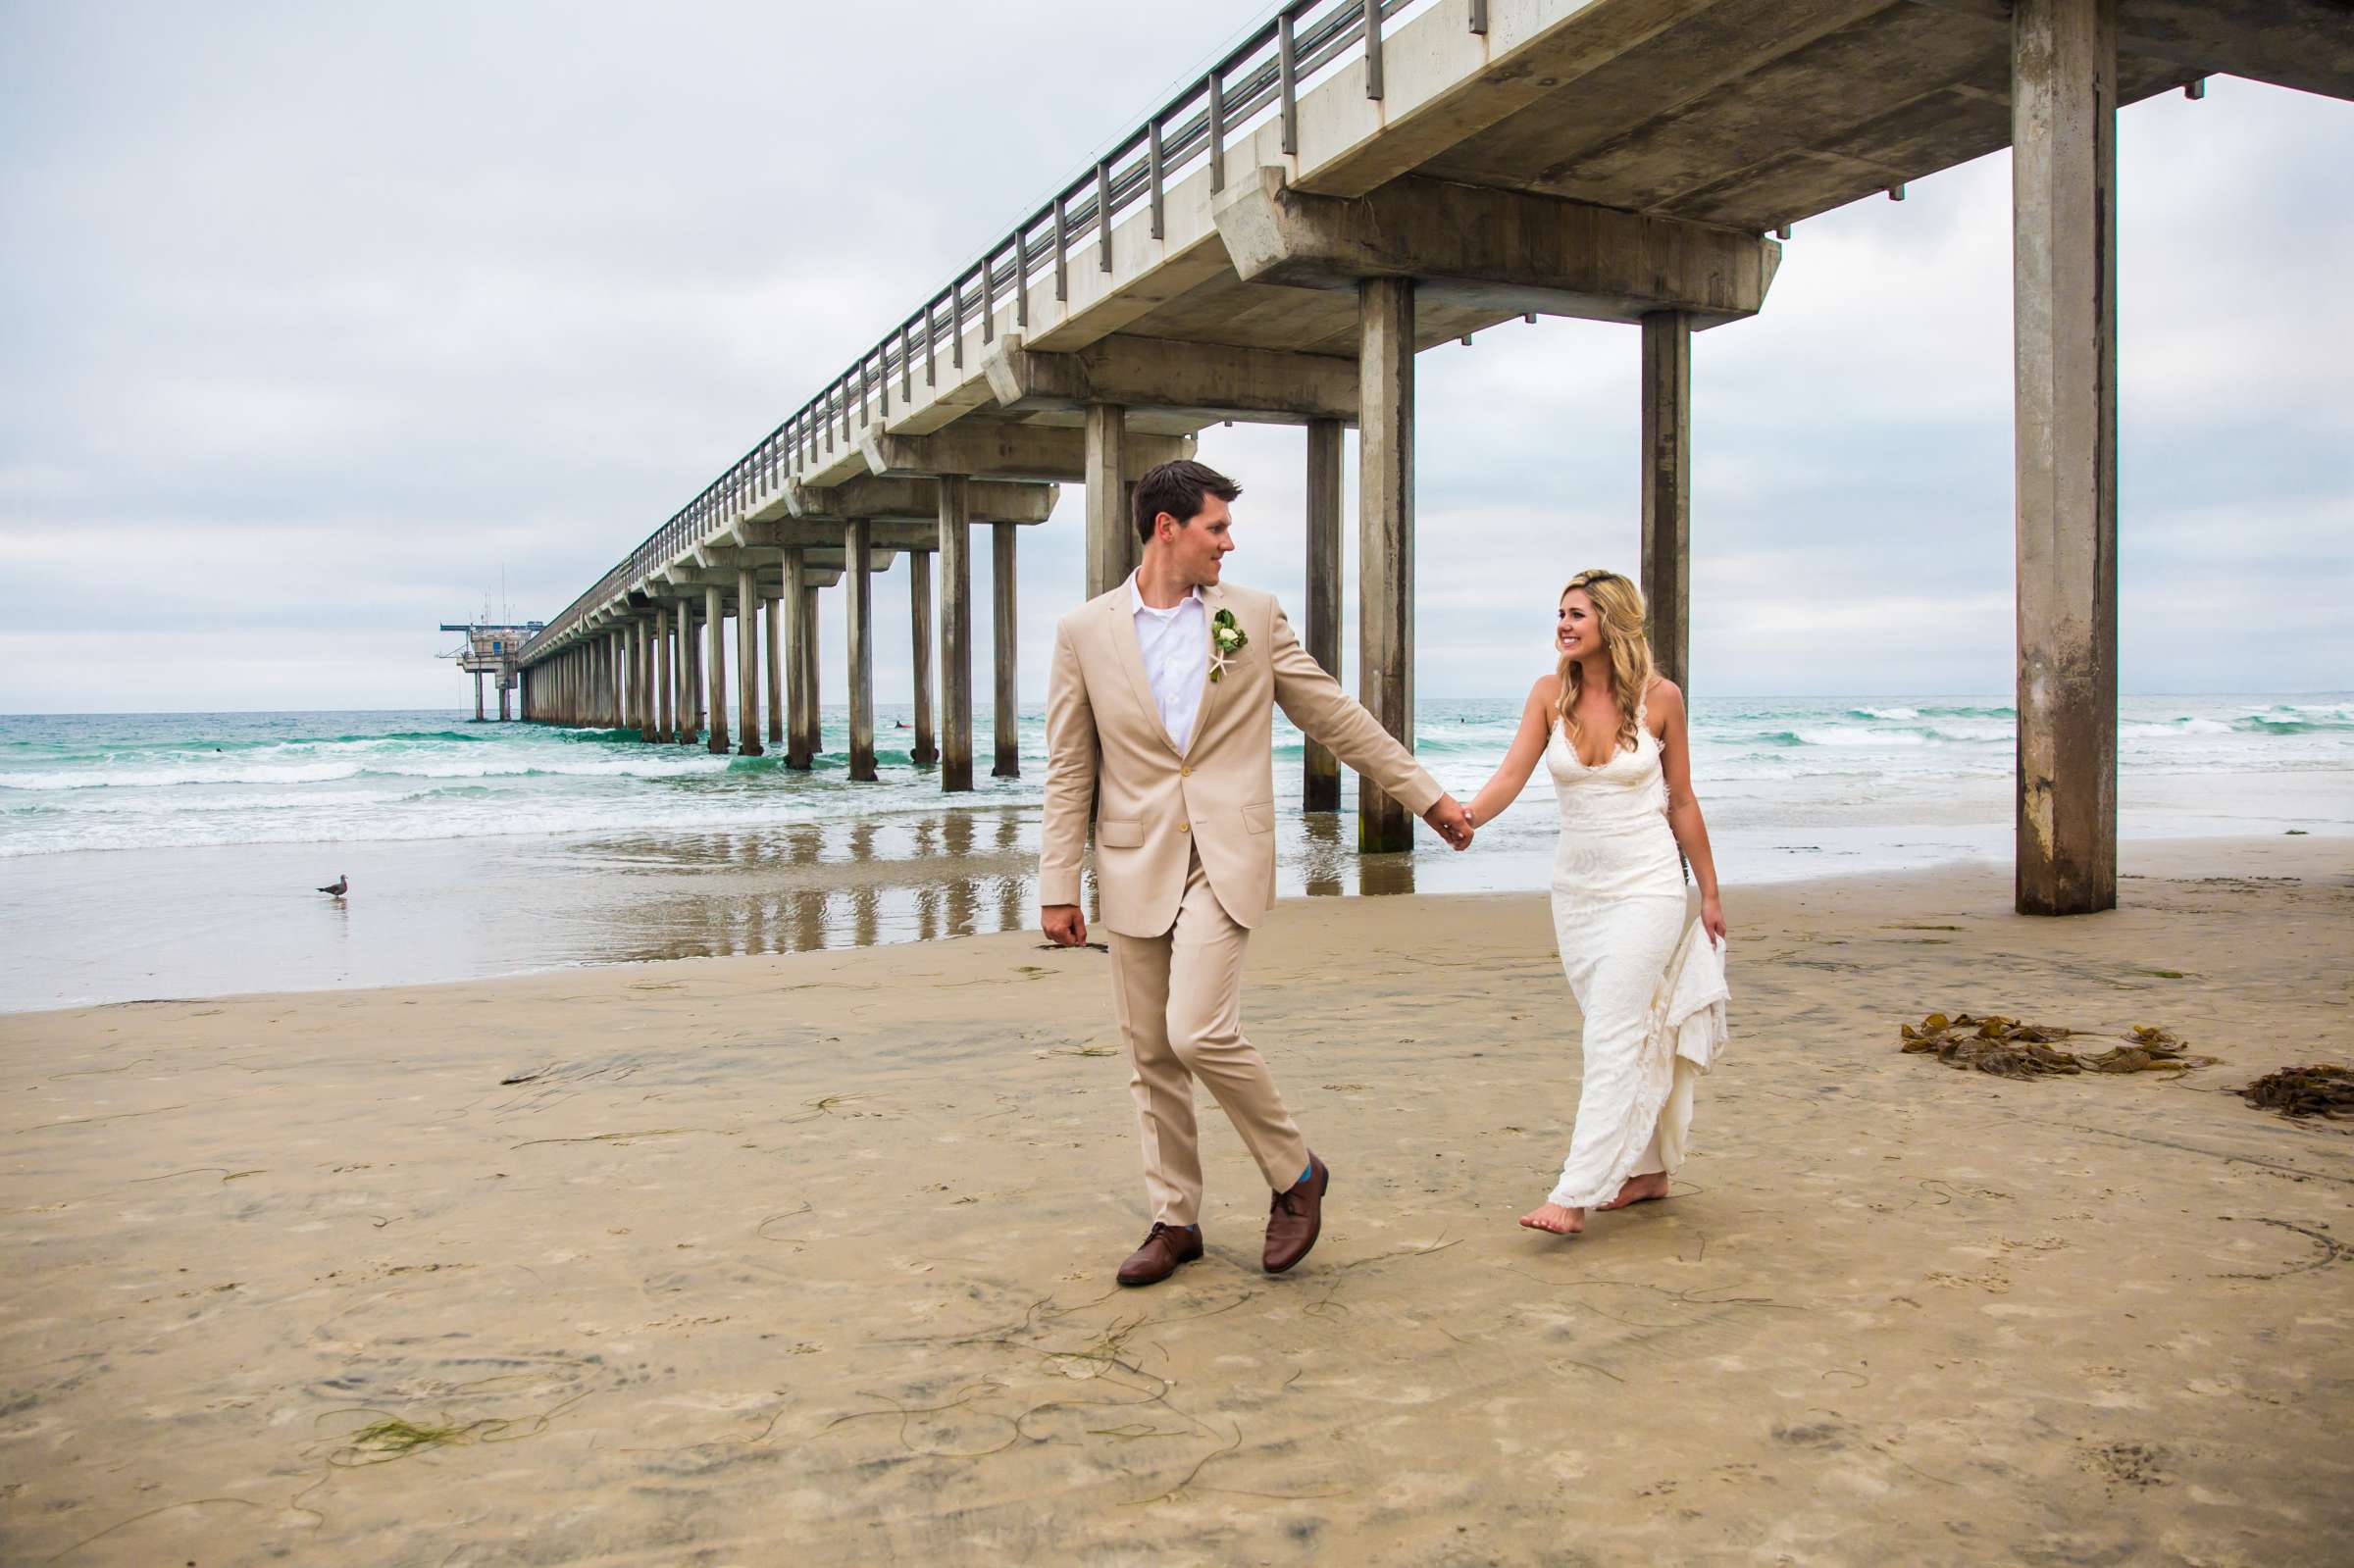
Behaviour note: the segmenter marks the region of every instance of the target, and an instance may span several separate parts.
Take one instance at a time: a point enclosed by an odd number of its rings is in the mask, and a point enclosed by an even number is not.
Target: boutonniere
[[[1248,646],[1248,635],[1240,629],[1232,610],[1221,608],[1213,615],[1211,627],[1211,663],[1209,678],[1213,683],[1221,679],[1230,658]]]

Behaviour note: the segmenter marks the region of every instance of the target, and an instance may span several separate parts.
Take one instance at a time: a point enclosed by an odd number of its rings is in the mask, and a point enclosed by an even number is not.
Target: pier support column
[[[844,584],[846,591],[847,647],[849,695],[849,777],[856,782],[874,782],[877,778],[874,750],[873,713],[871,597],[871,523],[860,521],[849,524]]]
[[[2012,25],[2015,311],[2017,687],[2018,726],[2015,905],[2021,914],[2077,914],[2115,908],[2118,707],[2115,111],[2117,100],[2116,0],[2016,0]]]
[[[657,606],[654,613],[654,654],[655,695],[653,707],[655,725],[654,741],[669,744],[674,733],[676,711],[675,697],[676,685],[673,653],[672,617],[670,607],[665,603]]]
[[[641,739],[649,743],[656,739],[659,729],[655,670],[655,643],[654,627],[650,617],[640,617],[634,625],[634,679],[638,686],[639,720]]]
[[[1089,403],[1085,415],[1084,481],[1086,493],[1087,596],[1092,598],[1119,585],[1135,569],[1141,548],[1132,519],[1125,477],[1125,408],[1111,403]]]
[[[760,599],[756,571],[747,565],[739,569],[738,582],[739,681],[738,754],[746,757],[764,755],[760,736]]]
[[[812,697],[808,683],[808,667],[803,645],[806,634],[806,550],[798,546],[786,549],[781,599],[784,618],[784,638],[782,658],[786,671],[786,763],[789,768],[807,772],[813,764],[808,739],[808,712]]]
[[[511,721],[510,694],[511,689],[502,674],[498,686],[499,708],[499,721],[504,723]]]
[[[634,617],[627,626],[627,684],[629,711],[628,727],[637,730],[641,740],[651,740],[653,728],[648,713],[648,699],[651,683],[645,678],[650,644],[647,624],[641,617]]]
[[[1341,671],[1341,612],[1343,464],[1346,427],[1339,420],[1314,420],[1306,426],[1305,546],[1305,652],[1338,681]],[[1338,812],[1341,794],[1338,759],[1329,749],[1310,738],[1304,741],[1302,808],[1306,812]]]
[[[974,787],[973,765],[970,531],[971,528],[969,481],[963,477],[943,477],[937,481],[941,586],[942,739],[941,773],[943,792],[968,792]]]
[[[622,623],[616,633],[617,666],[616,673],[617,728],[627,731],[636,729],[638,724],[637,658],[638,625],[634,619]]]
[[[479,669],[474,672],[475,722],[480,723],[485,721],[485,701],[483,680],[483,672]]]
[[[805,713],[806,726],[802,745],[813,769],[815,757],[823,752],[821,709],[821,624],[819,589],[804,578],[799,654],[803,668],[802,678],[808,697]]]
[[[994,750],[993,778],[1019,778],[1016,556],[1018,526],[1010,523],[992,524],[993,542]]]
[[[620,660],[618,678],[620,727],[626,731],[637,731],[641,723],[640,693],[639,681],[640,660],[640,624],[634,618],[624,622],[619,630],[618,643]]]
[[[784,719],[783,673],[784,663],[781,640],[781,599],[763,597],[766,658],[764,668],[767,699],[766,737],[772,749],[782,743]]]
[[[935,739],[932,654],[932,578],[930,552],[918,550],[908,555],[913,701],[913,744],[909,760],[920,767],[938,763],[942,754]],[[947,481],[940,481],[944,491]]]
[[[1415,285],[1409,278],[1376,278],[1360,281],[1359,697],[1378,722],[1410,749],[1413,739],[1414,396]],[[1405,851],[1411,848],[1413,820],[1406,807],[1360,776],[1358,783],[1359,852]]]
[[[698,736],[694,715],[695,709],[693,673],[694,622],[692,605],[683,600],[676,604],[673,620],[674,659],[674,691],[676,708],[675,742],[682,745],[694,743]]]
[[[707,710],[707,752],[723,756],[729,751],[725,683],[724,607],[721,589],[715,584],[705,584],[705,632],[704,652]]]
[[[1660,673],[1689,693],[1689,639],[1690,365],[1691,316],[1679,311],[1647,314],[1641,322],[1641,587],[1647,605],[1648,635]]]
[[[650,743],[657,741],[661,734],[658,649],[659,636],[655,620],[650,613],[638,622],[638,658],[637,675],[640,689],[640,713],[641,738]]]
[[[705,675],[707,655],[707,620],[691,612],[691,624],[696,629],[686,649],[690,666],[687,687],[692,721],[691,732],[698,741],[706,725],[708,682]]]

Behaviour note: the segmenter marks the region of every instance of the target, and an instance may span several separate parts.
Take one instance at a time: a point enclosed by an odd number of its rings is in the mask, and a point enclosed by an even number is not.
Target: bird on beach
[[[338,879],[334,884],[319,887],[319,891],[340,898],[348,891],[348,874],[338,873]]]

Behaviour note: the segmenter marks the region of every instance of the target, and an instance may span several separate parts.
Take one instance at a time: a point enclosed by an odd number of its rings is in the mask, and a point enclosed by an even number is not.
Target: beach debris
[[[484,1428],[498,1429],[509,1423],[488,1418],[464,1425],[419,1425],[397,1417],[385,1417],[364,1427],[349,1436],[335,1462],[347,1464],[379,1462],[386,1458],[396,1458],[421,1449],[473,1441]]]
[[[2081,1054],[2057,1043],[2081,1037],[2080,1032],[2058,1026],[2027,1024],[2009,1016],[1928,1013],[1918,1027],[1905,1023],[1900,1030],[1903,1051],[1909,1054],[1930,1054],[1949,1067],[2021,1080],[2091,1072],[2117,1074],[2161,1070],[2180,1071],[2212,1063],[2216,1058],[2189,1054],[2184,1041],[2164,1027],[2136,1026],[2124,1037],[2125,1042],[2096,1054]]]
[[[2275,1111],[2284,1118],[2320,1117],[2332,1120],[2354,1113],[2354,1069],[2333,1065],[2318,1064],[2282,1069],[2261,1077],[2238,1091],[2251,1106]]]
[[[1092,940],[1079,943],[1073,945],[1100,952],[1108,952],[1107,944]],[[1038,945],[1038,949],[1044,951],[1063,951],[1062,945],[1051,942],[1043,942]]]

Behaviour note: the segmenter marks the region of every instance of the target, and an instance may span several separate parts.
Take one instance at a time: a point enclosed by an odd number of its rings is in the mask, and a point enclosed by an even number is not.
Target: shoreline
[[[695,832],[519,834],[510,836],[74,851],[0,859],[14,895],[0,911],[0,1017],[132,1000],[357,988],[588,969],[643,959],[836,949],[1019,929],[1033,923],[1037,801],[981,795],[822,821]],[[1943,802],[1861,801],[1834,811],[1770,809],[1727,791],[1711,813],[1712,835],[1731,892],[1819,878],[2009,863],[2012,832],[2003,791]],[[1351,816],[1278,813],[1278,891],[1283,898],[1542,889],[1555,846],[1549,786],[1542,778],[1460,857],[1424,835],[1410,855],[1357,856]],[[2354,832],[2335,787],[2354,774],[2269,775],[2265,790],[2218,811],[2203,775],[2125,780],[2123,843],[2220,842],[2296,828],[2300,842],[2344,842]],[[348,871],[355,889],[347,901],[327,900],[310,889]]]
[[[2343,1290],[2354,1134],[2258,1113],[2233,1091],[2283,1064],[2354,1058],[2342,956],[2354,942],[2354,850],[2322,838],[2125,845],[2122,909],[2061,922],[2013,916],[2002,867],[1843,877],[1753,889],[1733,912],[1734,1040],[1702,1095],[1678,1192],[1556,1243],[1513,1227],[1560,1158],[1576,1090],[1575,1022],[1540,893],[1286,900],[1254,940],[1245,1020],[1337,1181],[1318,1251],[1279,1280],[1254,1267],[1266,1199],[1233,1132],[1204,1105],[1208,1257],[1150,1291],[1110,1284],[1146,1218],[1103,957],[1017,932],[908,945],[627,965],[418,986],[163,1002],[0,1017],[11,1203],[0,1215],[0,1556],[64,1562],[512,1560],[610,1565],[756,1560],[790,1538],[801,1561],[944,1560],[1526,1560],[1574,1538],[1599,1558],[1789,1555],[1832,1564],[2073,1557],[2326,1561],[2354,1536],[2354,1314]],[[1897,1025],[1961,1007],[2111,1034],[2161,1024],[2219,1061],[2185,1074],[2011,1083],[1898,1052]],[[429,1435],[395,1451],[382,1422]]]

